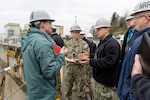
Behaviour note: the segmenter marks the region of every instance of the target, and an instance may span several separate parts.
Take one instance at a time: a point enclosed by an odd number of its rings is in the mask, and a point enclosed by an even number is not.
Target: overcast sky
[[[118,13],[120,16],[124,16],[125,13],[131,11],[140,0],[3,0],[3,2],[1,2],[0,11],[0,33],[4,32],[4,25],[8,23],[8,22],[19,23],[21,27],[22,27],[29,22],[29,18],[30,14],[33,10],[43,10],[47,11],[50,15],[50,17],[56,20],[53,24],[65,26],[64,27],[64,32],[65,34],[69,34],[69,30],[72,24],[73,25],[75,22],[75,16],[78,16],[76,17],[77,21],[77,24],[81,26],[88,33],[92,25],[94,25],[99,18],[104,17],[110,20],[114,12]]]

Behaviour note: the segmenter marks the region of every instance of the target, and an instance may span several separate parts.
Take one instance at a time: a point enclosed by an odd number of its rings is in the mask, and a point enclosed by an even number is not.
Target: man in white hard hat
[[[56,100],[57,88],[57,77],[60,69],[63,64],[64,60],[64,55],[68,54],[67,53],[67,49],[64,47],[61,49],[58,55],[56,55],[54,50],[55,46],[55,43],[51,37],[48,36],[51,35],[52,31],[52,22],[54,22],[54,20],[50,18],[49,14],[46,12],[42,10],[36,10],[32,12],[30,16],[30,27],[29,31],[26,35],[22,37],[21,44],[22,42],[21,46],[23,57],[23,64],[25,79],[27,86],[27,92],[28,100]]]
[[[71,39],[67,41],[66,41],[65,45],[68,50],[68,54],[67,57],[71,59],[74,59],[74,62],[67,61],[66,67],[65,78],[66,91],[65,93],[66,99],[64,100],[72,100],[72,89],[74,82],[77,87],[77,100],[85,100],[85,94],[84,89],[86,81],[86,73],[85,69],[90,66],[87,66],[89,65],[83,66],[79,63],[80,60],[78,56],[80,56],[78,55],[84,51],[90,52],[89,51],[89,47],[88,45],[84,40],[80,39],[80,35],[81,29],[79,25],[75,24],[71,26],[70,30],[71,36],[72,34],[72,39]]]
[[[90,42],[90,54],[91,58],[93,58],[95,53],[96,47],[96,45],[93,41],[93,34],[89,33],[86,35],[87,40],[91,41]]]
[[[149,93],[147,94],[143,94],[148,90],[145,90],[149,88],[142,85],[146,84],[146,81],[144,80],[141,82],[140,80],[144,79],[144,75],[142,75],[142,69],[141,71],[140,67],[134,67],[133,66],[133,65],[137,66],[138,62],[139,64],[137,57],[134,61],[135,56],[138,52],[139,47],[144,33],[149,32],[150,30],[150,0],[141,0],[136,6],[131,14],[131,15],[135,16],[135,28],[140,32],[136,33],[136,37],[132,44],[129,48],[128,52],[127,52],[123,62],[123,64],[120,76],[118,87],[118,94],[120,98],[120,100],[149,100]],[[134,86],[133,84],[133,89],[131,89],[131,74],[132,68],[133,68],[133,72],[132,77],[133,75],[133,80]],[[132,94],[134,93],[135,95]],[[140,84],[141,83],[143,84]]]
[[[80,38],[83,38],[81,39],[85,38],[85,35],[86,33],[83,29],[80,33]]]
[[[135,33],[137,32],[135,28],[135,21],[134,16],[131,16],[130,13],[129,13],[126,18],[125,20],[127,25],[128,30],[127,31],[124,36],[124,38],[122,46],[121,62],[123,62],[124,57],[126,53],[128,50],[128,49],[132,43],[135,37],[134,36]]]
[[[116,74],[117,64],[119,60],[120,52],[120,46],[118,42],[112,36],[109,32],[111,27],[110,23],[107,19],[103,18],[99,18],[101,19],[97,20],[95,27],[94,27],[96,31],[97,38],[101,39],[98,45],[97,50],[96,50],[94,58],[90,58],[89,59],[88,54],[86,51],[85,53],[80,62],[80,63],[84,65],[88,64],[92,67],[93,71],[93,77],[95,81],[94,96],[94,100],[113,100],[113,87],[116,86],[117,82],[116,83],[117,78]]]
[[[131,87],[132,85],[132,90],[134,95],[137,100],[149,100],[150,96],[149,93],[150,95],[150,76],[149,76],[145,74],[144,65],[145,64],[141,63],[141,54],[139,49],[139,56],[137,53],[135,57],[135,61],[132,72],[132,82],[130,83],[132,83]],[[136,8],[140,7],[138,6],[139,4],[141,9],[140,11],[142,12],[138,12],[138,9],[137,12],[135,14],[137,20],[136,25],[137,29],[144,31],[144,30],[148,32],[143,34],[145,37],[147,33],[149,35],[145,38],[149,38],[150,34],[150,0],[142,0],[137,6]],[[150,47],[147,44],[148,48]],[[140,19],[141,21],[141,22],[139,21]],[[142,44],[143,43],[139,44],[142,45]],[[141,47],[138,48],[141,49]],[[149,53],[149,52],[150,51],[146,52]],[[148,66],[149,67],[150,69],[150,66]],[[142,23],[143,22],[145,23]],[[143,24],[140,24],[141,23]],[[144,74],[146,75],[143,75]]]
[[[80,38],[87,42],[89,46],[90,50],[90,57],[94,57],[94,52],[96,51],[93,51],[93,47],[91,43],[86,37],[86,32],[84,30],[80,32]]]
[[[92,42],[93,40],[93,35],[90,33],[89,32],[86,36],[89,41]]]

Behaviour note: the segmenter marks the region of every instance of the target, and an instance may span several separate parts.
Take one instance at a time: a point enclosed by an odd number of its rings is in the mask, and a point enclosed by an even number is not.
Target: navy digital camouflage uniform
[[[89,53],[89,47],[88,45],[84,40],[80,39],[79,38],[78,42],[74,43],[73,42],[72,38],[71,40],[67,41],[65,45],[66,46],[68,50],[68,54],[67,56],[68,58],[72,58],[75,59],[76,62],[75,63],[69,62],[66,63],[65,81],[66,87],[66,93],[65,91],[66,100],[73,100],[71,99],[72,97],[72,89],[74,81],[77,87],[77,96],[78,100],[85,100],[85,94],[84,89],[86,82],[86,67],[91,67],[88,65],[82,66],[79,62],[78,54],[82,53],[84,51],[88,51]]]

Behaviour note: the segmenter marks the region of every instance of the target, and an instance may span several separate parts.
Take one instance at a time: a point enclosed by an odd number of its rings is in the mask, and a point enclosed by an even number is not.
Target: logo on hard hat
[[[150,7],[150,1],[146,2],[142,2],[144,3],[140,4],[139,9],[142,9]]]
[[[33,19],[34,19],[34,10],[31,14],[30,20]]]

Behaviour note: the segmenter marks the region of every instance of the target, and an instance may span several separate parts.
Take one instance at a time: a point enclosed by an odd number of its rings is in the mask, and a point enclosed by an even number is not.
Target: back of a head
[[[135,7],[131,14],[132,15],[134,16],[135,14],[147,11],[150,11],[150,0],[141,0]]]
[[[106,19],[105,18],[101,18],[99,19],[98,19],[95,25],[94,29],[105,27],[111,27],[111,23]]]
[[[75,24],[71,26],[70,31],[70,32],[75,31],[81,31],[81,29],[79,25]]]

